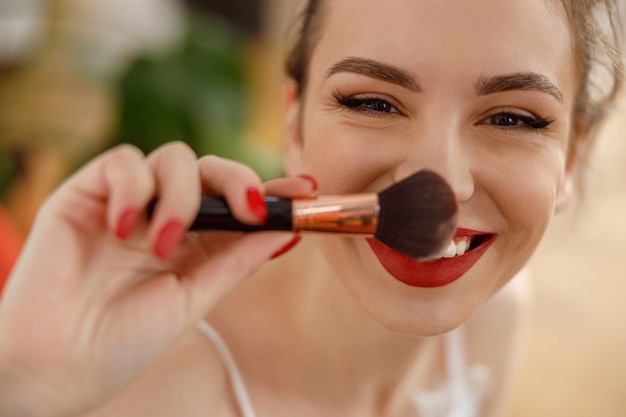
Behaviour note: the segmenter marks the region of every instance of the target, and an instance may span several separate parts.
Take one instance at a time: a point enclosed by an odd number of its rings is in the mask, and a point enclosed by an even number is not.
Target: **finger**
[[[159,148],[148,156],[148,163],[154,175],[157,198],[152,217],[149,232],[149,239],[156,255],[162,258],[167,258],[182,239],[191,223],[195,219],[200,205],[201,193],[200,180],[198,172],[197,158],[193,150],[183,142],[173,142]]]
[[[203,190],[205,194],[221,196],[225,197],[235,218],[243,222],[251,224],[259,224],[264,222],[267,217],[267,208],[263,198],[265,191],[259,175],[249,167],[238,162],[211,155],[201,158],[199,163],[201,180],[203,184]]]
[[[265,190],[268,195],[285,198],[306,197],[311,196],[317,189],[317,183],[311,176],[300,176],[296,177],[277,178],[270,180],[265,183]]]
[[[145,163],[145,156],[138,148],[129,145],[122,147],[115,157],[110,159],[105,169],[105,175],[110,187],[110,194],[108,204],[107,222],[110,230],[113,230],[119,239],[126,239],[131,233],[154,193],[155,185],[154,179]]]
[[[52,212],[72,219],[73,223],[86,227],[97,228],[101,226],[99,219],[103,219],[107,228],[113,231],[121,238],[127,237],[154,192],[154,183],[152,173],[145,163],[145,157],[139,149],[131,145],[121,145],[104,153],[89,163],[66,181],[51,197]]]

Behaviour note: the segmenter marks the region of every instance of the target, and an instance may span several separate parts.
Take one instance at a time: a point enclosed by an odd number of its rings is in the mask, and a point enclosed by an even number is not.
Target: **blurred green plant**
[[[0,201],[5,201],[8,193],[14,181],[19,177],[20,173],[19,161],[15,152],[7,147],[6,148],[1,140],[0,142]]]
[[[198,155],[215,154],[243,161],[254,167],[264,177],[275,176],[278,171],[274,160],[265,162],[258,153],[259,147],[251,146],[243,133],[247,122],[248,88],[245,68],[246,62],[246,36],[227,21],[204,11],[190,9],[187,31],[183,40],[178,46],[159,55],[138,57],[124,74],[118,85],[119,99],[118,126],[107,148],[122,143],[132,143],[147,153],[167,142],[181,140],[190,145]],[[0,201],[5,199],[14,182],[21,174],[15,151],[0,136]],[[77,166],[71,167],[70,172],[87,161],[73,161]]]
[[[182,44],[177,48],[160,56],[139,58],[125,75],[120,84],[120,114],[119,125],[113,144],[132,143],[147,153],[167,142],[178,140],[186,142],[200,155],[211,153],[238,159],[247,159],[242,131],[247,120],[246,75],[244,71],[245,38],[228,23],[204,12],[190,12],[188,32]]]

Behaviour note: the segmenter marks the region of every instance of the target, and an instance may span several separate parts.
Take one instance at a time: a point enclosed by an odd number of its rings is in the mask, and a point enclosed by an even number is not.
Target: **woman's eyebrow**
[[[348,57],[337,62],[327,71],[327,78],[335,74],[344,72],[355,73],[398,85],[415,92],[423,92],[419,83],[408,73],[402,70],[386,64],[381,63],[377,61],[365,58],[353,57]]]
[[[564,102],[563,95],[556,85],[547,77],[541,74],[530,72],[518,73],[486,77],[481,77],[475,85],[476,94],[480,96],[501,92],[516,90],[525,90],[542,92],[550,95],[557,99],[560,103]]]

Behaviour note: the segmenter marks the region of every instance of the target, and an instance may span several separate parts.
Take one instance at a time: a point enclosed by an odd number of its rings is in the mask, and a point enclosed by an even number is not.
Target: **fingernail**
[[[301,239],[301,235],[296,235],[295,237],[284,246],[277,251],[272,255],[270,259],[275,259],[283,255],[288,252],[292,249],[299,243]]]
[[[123,240],[127,238],[131,233],[135,226],[139,218],[140,212],[137,208],[132,208],[126,210],[122,215],[119,220],[115,233],[117,237]]]
[[[182,239],[186,231],[183,223],[177,220],[172,220],[164,226],[158,236],[153,249],[155,253],[159,258],[164,259],[168,258]]]
[[[248,205],[257,218],[261,223],[265,222],[267,218],[267,206],[265,201],[263,197],[258,189],[254,187],[249,187],[246,194],[247,198]]]
[[[316,191],[318,188],[318,184],[316,180],[310,175],[306,174],[301,174],[297,176],[310,182],[312,186],[313,191]]]

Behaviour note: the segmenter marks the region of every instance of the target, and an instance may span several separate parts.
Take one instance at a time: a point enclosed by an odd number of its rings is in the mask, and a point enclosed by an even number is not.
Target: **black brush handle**
[[[200,209],[197,217],[191,226],[189,230],[202,231],[214,230],[231,231],[241,231],[245,232],[269,230],[279,230],[288,231],[292,230],[292,204],[291,200],[274,197],[265,197],[265,201],[267,205],[268,216],[266,222],[262,225],[250,225],[242,223],[235,219],[227,203],[224,198],[203,196]]]

